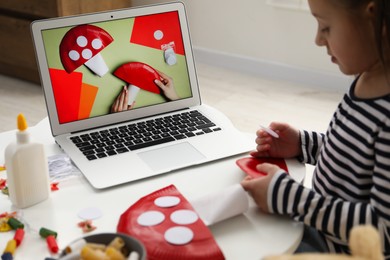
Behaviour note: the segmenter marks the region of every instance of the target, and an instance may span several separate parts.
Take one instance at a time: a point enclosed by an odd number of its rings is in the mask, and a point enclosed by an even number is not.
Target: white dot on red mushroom
[[[188,243],[192,241],[194,236],[194,234],[192,230],[186,227],[176,226],[178,227],[174,227],[170,228],[165,232],[164,237],[167,242],[176,245],[183,245]]]
[[[178,205],[180,202],[180,198],[175,196],[164,196],[157,198],[156,198],[153,203],[159,207],[164,207],[162,208],[168,207],[172,207]]]
[[[85,47],[87,45],[88,41],[86,37],[84,36],[80,36],[78,37],[77,37],[76,41],[78,45],[78,46],[83,47]]]
[[[157,40],[161,40],[162,39],[164,35],[162,31],[160,30],[156,30],[154,33],[154,38]]]
[[[71,50],[68,54],[69,58],[74,61],[76,61],[80,58],[80,54],[76,51],[75,50]]]
[[[99,39],[94,39],[92,42],[92,47],[97,50],[101,48],[103,45],[102,41]]]
[[[137,223],[142,226],[152,226],[157,225],[163,222],[165,218],[164,214],[158,211],[156,211],[150,210],[152,211],[147,211],[141,214],[137,219]]]
[[[92,56],[92,51],[89,49],[84,49],[82,52],[82,57],[87,60],[91,58]]]
[[[178,210],[173,212],[170,216],[170,219],[175,223],[181,225],[186,225],[194,223],[198,220],[198,215],[194,212],[195,211],[182,209],[183,210]]]

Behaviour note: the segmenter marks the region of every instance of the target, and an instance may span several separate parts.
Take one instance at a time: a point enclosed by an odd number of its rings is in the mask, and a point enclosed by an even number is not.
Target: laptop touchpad
[[[205,156],[196,149],[188,142],[184,142],[153,150],[144,152],[138,153],[139,157],[153,170],[155,171],[176,169],[182,167],[189,166],[201,160],[205,159]]]

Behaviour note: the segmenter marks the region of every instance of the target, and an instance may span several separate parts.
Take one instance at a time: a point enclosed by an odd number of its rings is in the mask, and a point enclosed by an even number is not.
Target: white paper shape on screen
[[[91,51],[87,52],[89,51],[86,52],[81,55],[85,55],[87,57],[91,57],[88,61],[84,63],[84,64],[99,76],[102,77],[107,73],[109,69],[100,53],[99,53],[92,57],[92,53]]]
[[[178,205],[180,202],[180,198],[175,196],[163,196],[156,199],[155,199],[154,203],[156,206],[164,208],[171,207]]]
[[[164,37],[164,33],[160,30],[156,30],[154,33],[154,37],[156,40],[160,40]]]
[[[141,214],[137,219],[138,224],[142,226],[152,226],[157,225],[161,223],[165,220],[165,218],[164,214],[158,211],[153,211],[147,211]]]
[[[198,220],[199,217],[198,216],[194,211],[190,210],[181,209],[173,212],[170,217],[171,221],[177,224],[182,225],[188,225],[194,223]]]
[[[236,184],[219,191],[207,194],[206,195],[191,201],[190,202],[193,207],[205,224],[208,226],[229,218],[239,215],[247,211],[249,207],[249,203],[248,196],[246,192],[240,184]]]
[[[178,226],[170,228],[165,232],[164,237],[166,241],[172,244],[177,245],[183,245],[188,243],[192,241],[194,234],[192,230],[186,227]]]

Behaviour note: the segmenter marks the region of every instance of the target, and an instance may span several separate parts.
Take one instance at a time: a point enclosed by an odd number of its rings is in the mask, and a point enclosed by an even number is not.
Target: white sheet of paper
[[[193,207],[205,224],[208,226],[229,218],[239,215],[247,211],[249,207],[249,201],[248,196],[246,192],[240,184],[236,184],[226,188],[226,189],[217,192],[209,193],[204,196],[195,199],[190,202]]]
[[[80,210],[78,214],[79,218],[86,220],[94,220],[100,218],[103,214],[100,209],[93,207],[87,207],[89,208],[85,208],[81,210]]]

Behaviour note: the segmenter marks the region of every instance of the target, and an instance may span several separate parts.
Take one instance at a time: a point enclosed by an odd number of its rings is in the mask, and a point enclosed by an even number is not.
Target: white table
[[[80,210],[90,207],[97,207],[103,212],[102,217],[92,222],[98,228],[90,234],[105,232],[115,232],[120,215],[140,198],[154,191],[172,184],[189,200],[202,194],[223,189],[228,186],[239,183],[246,175],[235,165],[235,160],[247,155],[242,155],[178,171],[100,191],[92,188],[83,176],[77,177],[59,183],[59,190],[51,193],[49,199],[41,203],[26,209],[19,210],[27,224],[25,238],[15,254],[16,259],[43,259],[50,256],[45,240],[39,237],[38,231],[42,226],[58,232],[57,241],[61,251],[68,243],[84,235],[77,225],[81,220],[77,215]],[[213,225],[210,228],[226,259],[260,259],[266,255],[292,252],[297,248],[303,233],[303,225],[281,216],[262,214],[251,200],[250,209],[244,214],[223,221]],[[47,118],[30,129],[34,139],[45,144],[48,156],[60,153],[60,151],[51,135]],[[0,133],[0,165],[4,164],[4,150],[6,146],[15,136],[14,131]],[[15,211],[6,195],[0,193],[0,213]],[[4,249],[8,240],[12,239],[14,232],[0,233],[0,251]],[[289,173],[298,181],[302,181],[305,174],[305,166],[301,170]],[[3,170],[0,174],[0,178],[5,178],[6,174]]]

